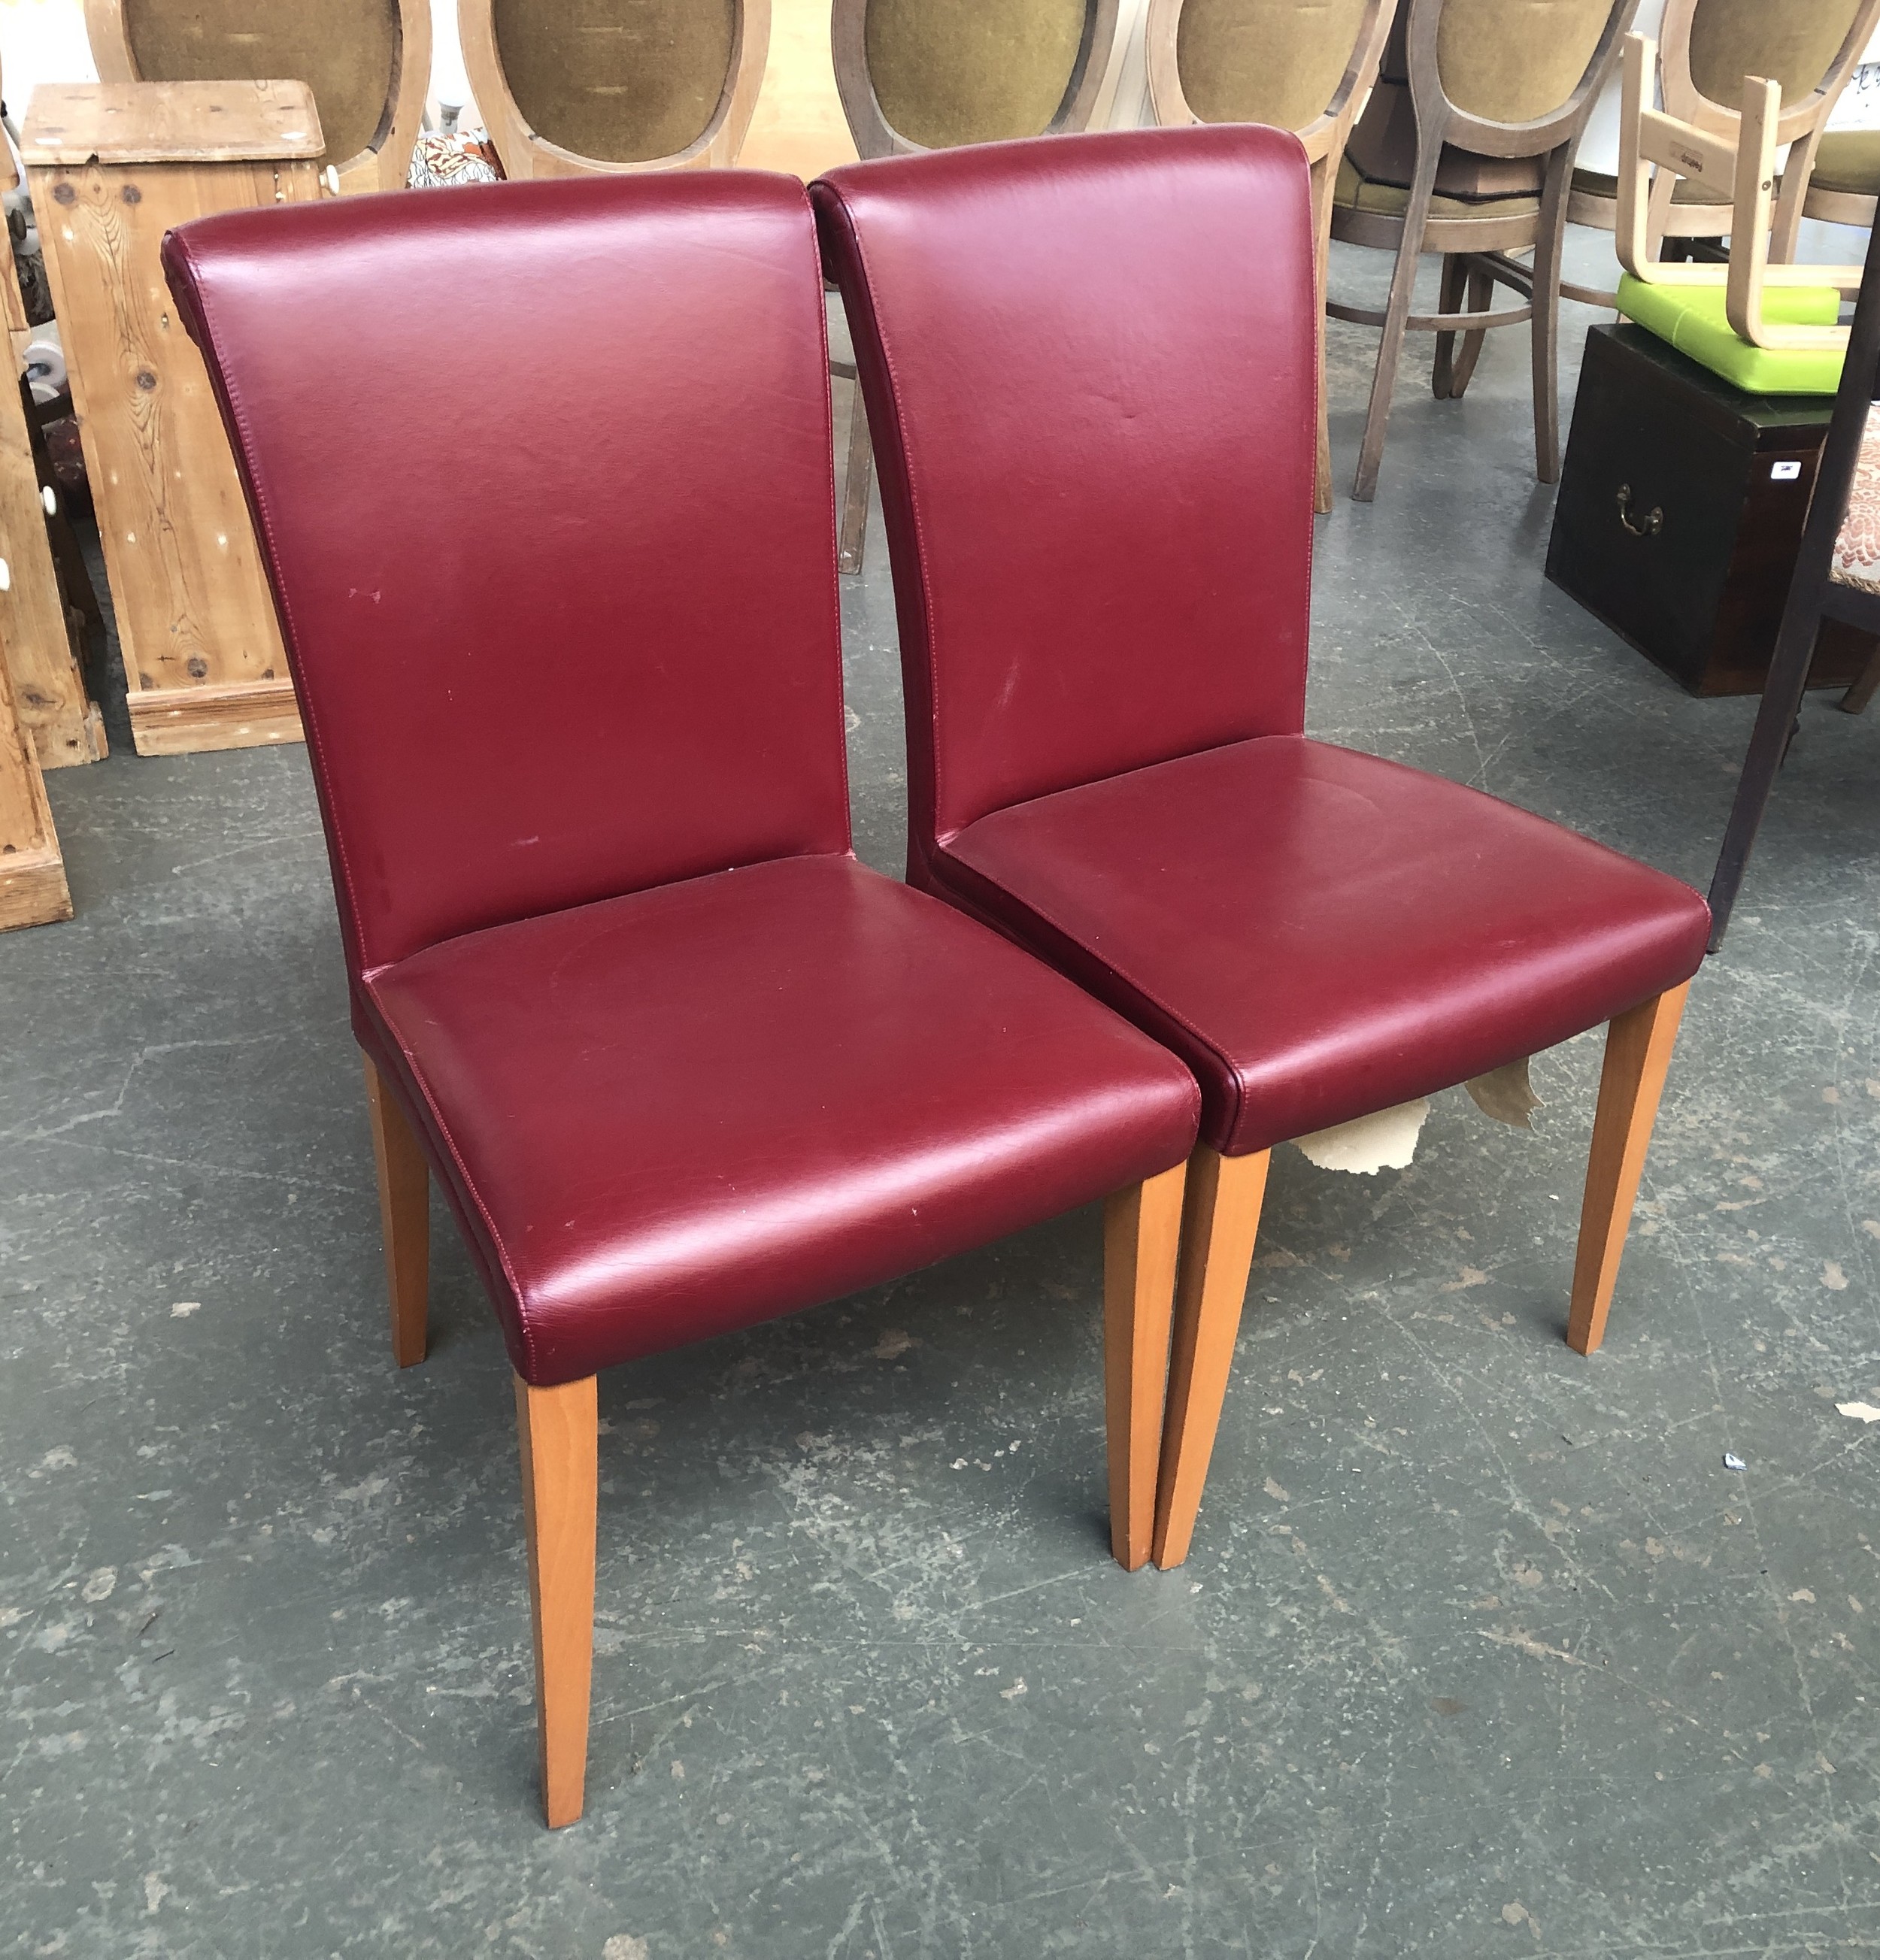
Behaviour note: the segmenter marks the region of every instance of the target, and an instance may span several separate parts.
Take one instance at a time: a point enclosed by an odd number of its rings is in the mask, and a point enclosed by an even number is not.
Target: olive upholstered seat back
[[[1186,106],[1195,119],[1205,123],[1257,123],[1298,132],[1326,113],[1346,75],[1364,27],[1374,13],[1371,0],[1183,0],[1174,27],[1176,68]]]
[[[830,27],[837,81],[857,149],[865,157],[1030,137],[1087,127],[1116,38],[1117,0],[835,0]]]
[[[515,178],[732,163],[747,129],[769,45],[769,0],[460,0],[460,33],[476,100],[507,173]]]
[[[429,0],[86,0],[87,21],[94,57],[103,80],[158,81],[296,79],[311,87],[319,112],[327,162],[353,180],[346,189],[394,188],[403,183],[430,76]]]
[[[1842,52],[1862,7],[1856,0],[1698,0],[1691,18],[1688,45],[1690,78],[1700,95],[1722,108],[1735,112],[1741,106],[1744,78],[1751,75],[1777,81],[1785,107],[1792,107],[1824,86]]]

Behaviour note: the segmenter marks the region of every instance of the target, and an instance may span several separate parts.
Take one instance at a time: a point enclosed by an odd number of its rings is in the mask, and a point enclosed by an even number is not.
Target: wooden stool
[[[158,258],[164,233],[175,224],[216,211],[310,200],[321,194],[322,135],[311,91],[299,81],[41,85],[34,93],[22,144],[97,509],[129,688],[133,740],[139,754],[165,754],[300,740],[302,732],[272,603],[228,443],[202,362],[174,313]]]

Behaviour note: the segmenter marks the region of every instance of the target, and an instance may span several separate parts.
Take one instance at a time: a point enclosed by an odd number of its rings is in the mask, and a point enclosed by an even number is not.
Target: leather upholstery
[[[1197,1096],[1187,1071],[1060,976],[932,899],[839,857],[823,855],[729,871],[448,940],[374,976],[369,984],[440,1149],[471,1204],[470,1237],[500,1268],[489,1275],[519,1373],[550,1382],[788,1312],[923,1265],[1168,1169],[1192,1147]]]
[[[216,385],[269,567],[301,705],[339,903],[356,1031],[416,1124],[495,1301],[518,1371],[537,1386],[783,1312],[959,1250],[1170,1167],[1191,1147],[1199,1094],[1180,1062],[1061,978],[943,905],[859,867],[849,854],[822,291],[807,202],[791,179],[717,172],[491,187],[212,217],[166,241],[170,282]],[[547,398],[514,385],[517,293],[555,294],[531,326],[560,378]],[[472,482],[475,495],[446,501],[413,495],[413,473],[430,464]]]
[[[1708,912],[1687,886],[1542,820],[1439,778],[1302,739],[1315,374],[1306,167],[1296,142],[1270,129],[1220,127],[1132,132],[844,167],[813,187],[828,264],[840,278],[866,393],[894,565],[910,719],[911,875],[1042,953],[1181,1053],[1203,1081],[1206,1141],[1237,1155],[1444,1087],[1559,1041],[1690,977],[1703,956]]]
[[[1298,729],[1302,718],[1314,454],[1314,250],[1302,149],[1289,133],[1228,126],[1059,137],[843,167],[814,186],[827,262],[840,278],[864,383],[890,533],[910,716],[910,876],[932,842],[1010,803],[1219,743]]]
[[[1042,798],[981,819],[948,845],[947,879],[975,908],[1052,957],[1180,1052],[1203,1082],[1207,1141],[1238,1156],[1435,1092],[1562,1041],[1689,977],[1702,960],[1710,921],[1702,900],[1673,880],[1499,800],[1388,761],[1289,735],[1227,746]]]

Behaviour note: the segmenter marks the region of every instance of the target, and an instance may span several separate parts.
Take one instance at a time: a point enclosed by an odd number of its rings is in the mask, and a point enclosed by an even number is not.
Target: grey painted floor
[[[1604,1351],[1582,1360],[1560,1338],[1598,1041],[1542,1058],[1537,1131],[1519,1136],[1442,1097],[1412,1169],[1356,1179],[1283,1153],[1195,1555],[1178,1573],[1125,1577],[1104,1551],[1096,1217],[1077,1214],[887,1288],[606,1377],[595,1720],[586,1820],[553,1837],[538,1825],[518,1477],[502,1347],[441,1209],[430,1360],[402,1376],[390,1364],[366,1123],[305,757],[280,750],[139,762],[117,724],[110,763],[52,779],[79,917],[0,943],[0,1955],[907,1960],[925,1955],[1780,1955],[1880,1951],[1880,1437],[1834,1406],[1880,1397],[1880,714],[1855,721],[1811,698],[1726,953],[1699,978]],[[1531,481],[1524,345],[1505,336],[1464,404],[1435,404],[1413,354],[1375,507],[1340,506],[1321,528],[1312,730],[1485,788],[1705,883],[1751,708],[1688,699],[1541,579],[1551,496]],[[865,582],[846,590],[858,835],[870,862],[897,867],[902,779],[891,609],[878,527]],[[1369,337],[1336,329],[1334,448],[1352,466]],[[1566,387],[1587,319],[1569,308]]]

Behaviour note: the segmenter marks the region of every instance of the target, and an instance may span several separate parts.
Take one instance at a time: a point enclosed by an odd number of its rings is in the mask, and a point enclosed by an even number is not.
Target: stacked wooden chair
[[[1783,102],[1775,139],[1789,149],[1771,216],[1769,257],[1779,264],[1792,260],[1803,216],[1862,223],[1837,186],[1880,181],[1880,138],[1827,132],[1826,122],[1880,20],[1880,0],[1669,0],[1658,32],[1655,77],[1665,114],[1711,138],[1735,142],[1744,78],[1754,75],[1778,84]],[[1714,247],[1732,232],[1731,188],[1695,177],[1670,176],[1656,184],[1646,218],[1649,249],[1657,257],[1665,239],[1707,241]],[[1576,169],[1569,206],[1569,221],[1615,232],[1621,219],[1619,177]],[[1614,305],[1614,293],[1567,283],[1566,296],[1595,305]]]
[[[1380,345],[1353,495],[1361,501],[1374,497],[1404,339],[1411,329],[1437,335],[1433,385],[1438,399],[1459,398],[1467,386],[1486,330],[1528,323],[1531,334],[1537,476],[1545,483],[1558,479],[1560,448],[1557,370],[1561,253],[1573,159],[1589,116],[1611,72],[1638,0],[1540,0],[1514,10],[1499,0],[1406,0],[1396,17],[1372,96],[1352,131],[1332,196],[1331,237],[1393,253],[1396,259],[1388,304],[1380,309],[1328,299],[1332,317],[1380,329]],[[1426,252],[1444,255],[1441,298],[1435,313],[1412,310],[1418,264]],[[1511,288],[1520,304],[1493,308],[1495,288]]]
[[[432,37],[429,0],[325,0],[317,7],[272,0],[84,0],[87,27],[100,79],[108,83],[300,79],[312,89],[326,142],[326,164],[342,193],[404,188],[430,83]]]
[[[1088,129],[1118,34],[1118,0],[833,0],[831,40],[836,82],[856,151],[863,160]],[[840,568],[847,574],[862,570],[873,469],[867,423],[858,388],[852,406],[840,527]],[[835,358],[830,366],[834,378],[856,380],[854,362]]]
[[[1149,84],[1156,121],[1166,127],[1205,123],[1252,123],[1289,129],[1301,139],[1311,164],[1321,317],[1318,452],[1314,501],[1318,512],[1330,511],[1332,498],[1322,321],[1334,188],[1338,180],[1351,127],[1375,83],[1397,0],[1151,0],[1146,24]]]

